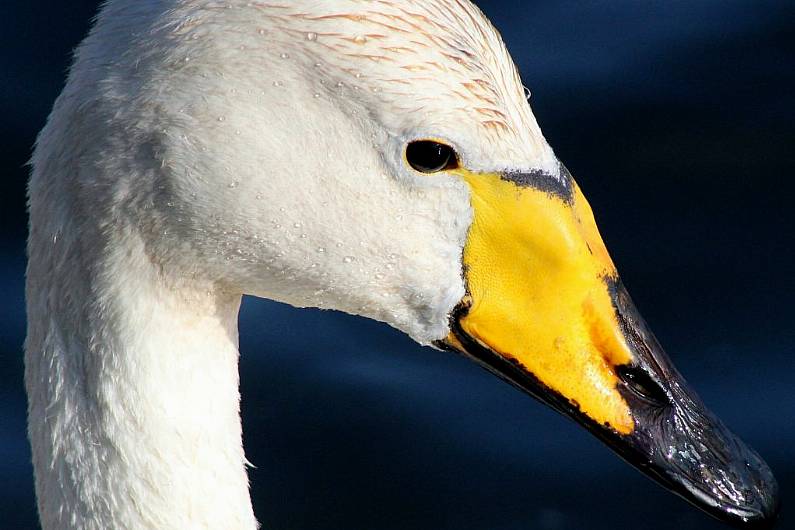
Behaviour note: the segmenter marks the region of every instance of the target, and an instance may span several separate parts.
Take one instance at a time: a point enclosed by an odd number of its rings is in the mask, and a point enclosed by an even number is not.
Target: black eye
[[[406,149],[406,159],[413,169],[423,173],[433,173],[444,170],[458,168],[458,160],[455,152],[450,146],[432,141],[424,140],[409,143]]]
[[[649,402],[659,405],[664,405],[668,403],[668,398],[665,392],[645,371],[640,368],[627,365],[621,365],[616,368],[616,374],[635,395]]]

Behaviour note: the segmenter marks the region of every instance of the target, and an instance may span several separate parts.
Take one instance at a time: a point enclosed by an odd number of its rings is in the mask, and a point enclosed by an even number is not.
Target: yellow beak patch
[[[470,187],[474,218],[465,247],[463,259],[470,307],[459,321],[462,331],[497,354],[518,364],[545,385],[566,398],[591,419],[624,434],[632,433],[634,424],[628,405],[618,391],[614,367],[632,361],[632,355],[620,330],[607,281],[618,276],[597,229],[590,206],[572,179],[567,197],[496,174],[482,174],[456,170]]]

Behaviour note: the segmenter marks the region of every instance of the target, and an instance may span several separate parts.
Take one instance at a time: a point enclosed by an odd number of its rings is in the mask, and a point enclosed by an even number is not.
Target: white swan
[[[468,0],[151,0],[109,0],[78,51],[68,82],[36,144],[31,181],[26,360],[29,423],[40,517],[44,529],[120,529],[257,528],[249,497],[239,415],[236,316],[244,292],[300,306],[331,308],[388,322],[420,342],[461,351],[578,421],[660,482],[720,518],[755,522],[771,520],[776,508],[776,484],[765,464],[722,426],[686,388],[634,311],[597,232],[587,203],[544,139],[529,108],[517,72],[496,31]]]

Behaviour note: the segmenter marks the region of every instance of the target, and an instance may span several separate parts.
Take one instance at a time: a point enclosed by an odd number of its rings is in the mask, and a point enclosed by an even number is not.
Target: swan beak
[[[451,316],[451,334],[438,345],[464,353],[500,377],[583,425],[622,457],[651,478],[717,518],[746,528],[770,527],[778,511],[778,486],[769,468],[761,458],[723,425],[703,404],[675,368],[635,308],[619,277],[599,234],[590,207],[568,171],[561,165],[558,175],[540,172],[491,174],[459,172],[470,188],[474,218],[464,250],[463,261],[468,294]]]

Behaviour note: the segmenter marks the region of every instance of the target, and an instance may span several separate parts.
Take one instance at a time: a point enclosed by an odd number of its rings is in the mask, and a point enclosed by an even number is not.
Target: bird
[[[470,0],[107,0],[75,55],[66,84],[35,144],[28,190],[30,225],[26,287],[28,328],[24,351],[28,422],[39,516],[43,530],[259,528],[250,500],[240,414],[237,316],[243,294],[297,306],[336,310],[387,323],[421,344],[461,354],[578,423],[649,477],[718,519],[752,528],[773,524],[778,506],[778,487],[769,466],[706,408],[675,368],[635,308],[606,249],[582,191],[546,141],[533,114],[519,73],[497,30]]]

